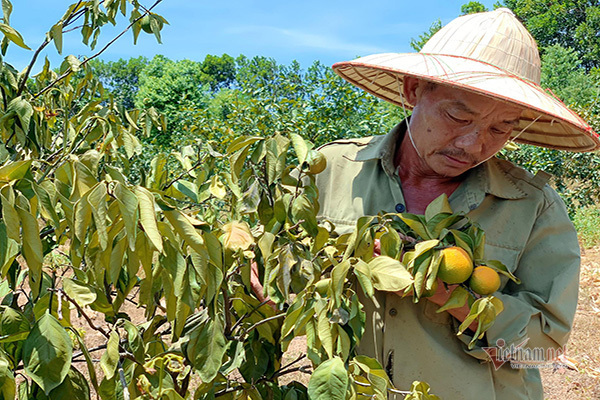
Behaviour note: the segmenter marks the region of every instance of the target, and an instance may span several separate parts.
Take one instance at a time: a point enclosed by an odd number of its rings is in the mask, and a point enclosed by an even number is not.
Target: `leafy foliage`
[[[550,2],[539,0],[504,0],[505,4],[519,17],[538,42],[539,46],[543,48],[554,45],[559,45],[565,48],[570,48],[575,50],[582,61],[584,68],[588,71],[599,66],[600,54],[600,38],[597,34],[600,29],[600,6],[596,1],[582,0],[559,0]]]
[[[385,399],[389,390],[414,398],[436,399],[425,382],[416,382],[407,390],[395,389],[379,362],[354,352],[364,330],[365,319],[357,287],[369,297],[376,290],[399,291],[419,302],[433,288],[440,260],[439,250],[457,245],[472,255],[476,265],[487,265],[515,280],[500,263],[484,259],[484,232],[451,211],[444,197],[433,202],[424,215],[392,214],[360,218],[353,234],[337,236],[331,223],[316,220],[318,205],[314,177],[325,165],[311,141],[321,143],[336,138],[381,132],[399,119],[391,107],[349,86],[317,62],[304,73],[297,64],[282,66],[267,58],[233,60],[225,55],[197,63],[187,60],[175,62],[163,57],[106,65],[68,55],[57,71],[46,62],[41,72],[30,78],[31,68],[20,74],[3,60],[0,81],[4,101],[0,106],[0,298],[0,397],[27,399],[89,399],[94,392],[101,399],[159,398],[180,399],[247,398],[345,399],[366,396]],[[117,23],[118,14],[129,18],[135,39],[142,31],[158,38],[166,20],[135,0],[83,1],[71,6],[59,23],[53,26],[40,48],[52,43],[62,52],[63,35],[81,18],[83,41],[94,47],[105,22]],[[474,341],[488,329],[503,305],[492,296],[479,298],[461,284],[440,311],[470,304],[471,310],[460,331],[475,323]],[[282,356],[293,338],[306,334],[308,366],[297,366],[301,358],[283,366]],[[26,47],[20,35],[8,25],[12,4],[3,0],[3,49],[10,44]],[[312,372],[308,388],[298,382],[280,385],[279,378],[292,372]],[[168,137],[167,153],[144,145],[161,135]],[[114,99],[130,99],[135,91],[140,110],[127,110]],[[133,322],[126,304],[135,304],[145,314],[142,323]],[[102,346],[89,347],[86,330],[102,336]],[[381,255],[374,257],[374,239],[380,239]],[[257,293],[253,281],[256,274],[264,293]],[[125,73],[113,76],[114,68],[124,65]],[[93,312],[103,317],[101,322],[90,317]],[[139,82],[131,78],[142,68]],[[71,318],[76,312],[85,326]]]
[[[121,105],[126,109],[131,109],[135,106],[134,102],[139,88],[139,77],[144,67],[148,64],[148,60],[144,57],[138,57],[127,60],[121,59],[117,61],[111,61],[105,62],[101,60],[95,59],[90,62],[90,67],[93,71],[93,75],[102,83],[103,87],[113,95],[116,103]]]
[[[505,156],[512,161],[534,172],[541,169],[553,175],[552,184],[563,198],[569,209],[571,216],[575,215],[576,209],[594,204],[600,195],[600,181],[597,171],[600,164],[600,159],[597,153],[571,153],[525,145],[521,145],[519,151],[505,151]],[[600,110],[597,100],[598,96],[598,89],[597,80],[594,75],[586,73],[576,52],[571,49],[566,49],[558,45],[547,47],[542,58],[542,86],[548,88],[586,119],[597,132],[600,128],[598,117]]]

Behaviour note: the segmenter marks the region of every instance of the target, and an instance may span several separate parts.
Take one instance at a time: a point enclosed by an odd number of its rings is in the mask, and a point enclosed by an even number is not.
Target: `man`
[[[600,147],[598,137],[584,121],[539,87],[540,61],[535,41],[508,8],[492,12],[468,15],[454,20],[430,39],[420,53],[375,55],[334,65],[335,72],[351,83],[405,109],[412,108],[412,115],[384,136],[336,141],[321,148],[328,160],[328,168],[317,176],[321,218],[333,222],[339,234],[351,231],[358,217],[385,212],[423,213],[429,203],[443,193],[447,194],[453,211],[465,213],[486,231],[486,258],[502,261],[523,282],[517,285],[503,278],[501,289],[493,294],[503,301],[505,309],[474,350],[468,350],[469,335],[456,336],[457,329],[469,310],[464,308],[436,314],[450,293],[441,284],[433,297],[416,304],[393,293],[378,292],[372,300],[363,297],[368,324],[358,352],[377,358],[387,371],[397,388],[407,389],[414,379],[430,383],[433,392],[444,399],[543,399],[539,370],[514,368],[509,363],[496,368],[485,351],[488,347],[522,346],[536,351],[561,348],[567,341],[577,303],[579,260],[577,236],[557,193],[547,185],[548,175],[542,172],[534,176],[524,170],[494,156],[510,139],[541,146],[574,151],[590,151]]]

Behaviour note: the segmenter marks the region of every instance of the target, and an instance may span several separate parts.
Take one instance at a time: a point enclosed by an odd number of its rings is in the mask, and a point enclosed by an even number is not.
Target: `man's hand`
[[[452,293],[459,285],[447,285],[448,287],[446,290],[446,286],[438,277],[438,284],[436,292],[431,296],[426,298],[427,300],[432,302],[436,304],[440,307],[444,305]],[[446,311],[449,313],[462,323],[466,318],[470,311],[468,304],[465,304],[463,307],[451,309]],[[477,329],[478,323],[475,320],[469,327],[474,333]]]
[[[259,273],[257,264],[253,261],[251,264],[251,276],[250,274],[251,282],[251,288],[254,293],[260,302],[266,302],[270,306],[275,309],[276,307],[275,303],[267,298],[264,294],[264,288],[260,281],[259,277]]]

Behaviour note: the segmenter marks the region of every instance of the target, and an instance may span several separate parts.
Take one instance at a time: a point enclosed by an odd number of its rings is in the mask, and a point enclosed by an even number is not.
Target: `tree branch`
[[[80,67],[85,65],[90,61],[98,57],[123,35],[136,23],[140,20],[159,4],[163,0],[158,0],[143,14],[142,14],[128,25],[128,27],[116,36],[110,41],[98,52],[92,56],[84,60],[80,65]],[[36,99],[40,96],[45,93],[52,88],[61,81],[71,74],[73,71],[70,66],[65,72],[44,88],[39,92],[37,94],[33,95],[33,99]]]
[[[41,52],[50,42],[47,36],[44,41],[38,48],[35,52],[33,57],[22,79],[17,92],[17,97],[21,95],[26,86],[27,81],[29,78],[32,69],[36,62],[38,57]],[[84,8],[76,12],[69,15],[63,24],[63,27],[67,26],[75,20],[79,18],[88,8]],[[78,8],[83,1],[84,0],[79,0],[76,7],[74,9]],[[77,14],[79,14],[74,20],[73,17]],[[101,4],[105,1],[102,0]]]
[[[61,292],[63,297],[68,301],[73,304],[78,311],[84,318],[90,327],[95,330],[101,333],[105,338],[109,338],[109,334],[100,326],[96,326],[89,316],[85,312],[76,302],[65,293],[63,289],[56,289],[48,288],[48,291],[53,292]]]

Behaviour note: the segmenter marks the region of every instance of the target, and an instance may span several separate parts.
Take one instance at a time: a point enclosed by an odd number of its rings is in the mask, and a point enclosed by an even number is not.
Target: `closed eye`
[[[462,124],[466,124],[470,123],[470,121],[465,119],[462,119],[453,115],[449,113],[446,113],[447,117],[451,120],[456,123]]]

